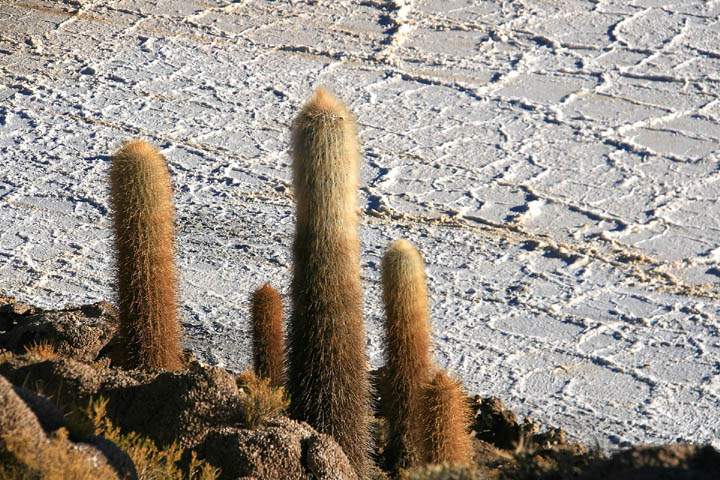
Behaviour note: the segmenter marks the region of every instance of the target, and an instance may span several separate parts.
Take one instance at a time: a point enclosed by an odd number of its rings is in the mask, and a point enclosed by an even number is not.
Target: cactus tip
[[[416,253],[417,251],[412,243],[404,239],[399,239],[392,242],[388,249],[388,252],[397,253],[407,253],[412,252]]]
[[[324,87],[318,87],[308,103],[308,107],[318,111],[339,113],[345,110],[344,106],[342,104],[332,92]]]
[[[122,155],[140,159],[145,158],[150,155],[155,155],[159,152],[155,147],[144,139],[135,138],[124,142],[122,146],[116,155]]]
[[[404,239],[400,239],[392,242],[387,251],[384,260],[385,267],[390,269],[392,265],[395,268],[406,268],[420,272],[424,271],[424,262],[422,256],[416,247],[410,242]]]

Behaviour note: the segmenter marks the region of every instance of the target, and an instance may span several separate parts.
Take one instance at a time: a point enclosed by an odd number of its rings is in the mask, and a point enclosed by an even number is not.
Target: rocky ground
[[[0,418],[0,479],[36,478],[12,475],[6,468],[25,468],[46,473],[40,479],[150,479],[127,444],[107,428],[103,431],[83,429],[77,413],[91,411],[102,398],[102,416],[126,433],[133,432],[151,440],[160,448],[177,448],[177,466],[186,473],[171,478],[213,479],[216,472],[221,479],[281,480],[285,479],[348,480],[356,478],[344,454],[332,438],[282,415],[285,405],[263,391],[263,385],[251,373],[235,374],[221,368],[203,365],[188,355],[186,369],[176,373],[127,371],[113,367],[118,326],[115,308],[106,302],[50,312],[4,297],[0,298],[0,403],[4,412]],[[467,397],[472,406],[475,464],[464,467],[435,466],[401,473],[405,479],[521,479],[675,479],[712,480],[720,469],[720,453],[711,447],[683,444],[649,447],[635,447],[607,456],[601,452],[570,441],[559,427],[541,432],[538,424],[528,419],[521,421],[495,397]],[[382,415],[384,393],[389,391],[381,370],[373,373],[378,394],[375,416],[376,460],[382,466],[384,420]],[[391,476],[377,467],[372,477],[379,480]],[[206,470],[193,470],[194,457],[201,460]]]

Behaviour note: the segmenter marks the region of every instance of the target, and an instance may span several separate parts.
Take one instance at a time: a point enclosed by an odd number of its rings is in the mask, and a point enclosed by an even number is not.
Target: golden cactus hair
[[[293,122],[293,184],[296,201],[297,219],[293,246],[294,264],[291,292],[292,304],[288,341],[289,348],[288,389],[291,400],[291,414],[296,418],[307,422],[319,431],[333,436],[343,449],[359,477],[366,478],[370,464],[370,435],[369,431],[370,397],[362,306],[358,229],[359,145],[354,117],[344,104],[324,89],[318,89]]]
[[[284,385],[285,377],[285,343],[283,321],[283,305],[281,296],[273,287],[266,283],[253,293],[251,300],[251,312],[253,340],[252,345],[253,364],[255,373],[258,377],[269,379],[272,386],[279,387]]]
[[[453,379],[442,370],[438,370],[429,384],[424,388],[422,398],[422,412],[419,417],[424,434],[425,446],[425,462],[434,464],[445,463],[456,465],[466,465],[472,463],[472,439],[469,432],[471,417],[470,405],[459,382]]]
[[[170,174],[165,157],[153,146],[142,140],[132,140],[124,145],[113,155],[110,170],[110,189],[116,259],[116,276],[121,333],[125,341],[125,366],[133,368],[175,370],[182,368],[181,330],[177,314],[177,277],[174,259],[174,209]]]
[[[412,244],[405,240],[397,240],[390,245],[382,260],[381,273],[386,318],[385,325],[385,361],[388,385],[392,385],[392,395],[385,400],[389,431],[385,457],[387,467],[390,471],[417,466],[424,461],[422,432],[418,428],[418,410],[422,389],[430,380],[432,365],[430,346],[430,330],[426,275],[422,256]]]

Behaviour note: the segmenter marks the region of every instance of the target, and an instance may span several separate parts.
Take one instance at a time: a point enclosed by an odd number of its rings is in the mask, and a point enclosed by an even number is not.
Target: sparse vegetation
[[[52,433],[47,440],[40,443],[26,435],[24,431],[20,430],[3,435],[0,439],[0,480],[36,480],[90,480],[105,479],[110,480],[118,478],[113,469],[104,462],[92,462],[68,440],[68,431],[62,428]]]
[[[138,480],[216,480],[219,476],[219,471],[205,462],[198,460],[194,452],[189,453],[191,458],[186,469],[180,467],[184,449],[174,443],[163,449],[158,448],[153,441],[134,432],[124,433],[107,417],[107,400],[100,398],[91,402],[86,410],[87,417],[94,428],[94,433],[102,436],[116,445],[127,454],[133,462],[138,475]]]
[[[243,410],[244,425],[248,428],[256,428],[262,425],[268,420],[284,414],[289,404],[287,397],[283,388],[273,386],[269,378],[261,378],[257,376],[251,371],[247,370],[238,376],[238,384],[242,391],[241,402]]]
[[[34,342],[28,345],[24,348],[25,354],[31,357],[40,361],[45,360],[52,360],[58,358],[58,355],[54,347],[50,342],[46,341],[40,341],[38,342]]]

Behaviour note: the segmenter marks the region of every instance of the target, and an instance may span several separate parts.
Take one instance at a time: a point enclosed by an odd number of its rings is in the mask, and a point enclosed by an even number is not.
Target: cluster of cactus
[[[471,455],[470,438],[466,428],[470,420],[469,406],[459,384],[432,363],[430,347],[430,326],[426,277],[422,255],[409,241],[399,240],[392,243],[383,258],[382,267],[383,298],[386,312],[385,335],[385,347],[387,382],[392,388],[391,396],[386,400],[389,425],[388,444],[386,448],[386,465],[389,470],[395,470],[417,466],[424,463],[469,463]]]
[[[288,347],[286,353],[282,298],[270,285],[261,286],[251,297],[254,370],[276,386],[285,386],[291,398],[290,415],[337,439],[360,478],[368,478],[371,464],[370,417],[372,407],[363,317],[357,206],[359,185],[360,151],[355,118],[344,104],[324,89],[318,89],[293,122],[293,183],[298,210],[293,248],[294,264],[291,292],[292,306],[288,326]],[[176,270],[174,265],[172,188],[166,160],[154,147],[137,139],[123,146],[112,158],[110,179],[116,250],[118,299],[124,347],[121,363],[130,368],[177,370],[183,366],[176,298]],[[470,463],[469,405],[460,385],[432,362],[426,276],[422,256],[411,243],[400,239],[392,244],[382,260],[383,297],[386,314],[385,343],[387,379],[392,390],[385,400],[389,430],[385,458],[386,468],[395,471],[428,463]]]

